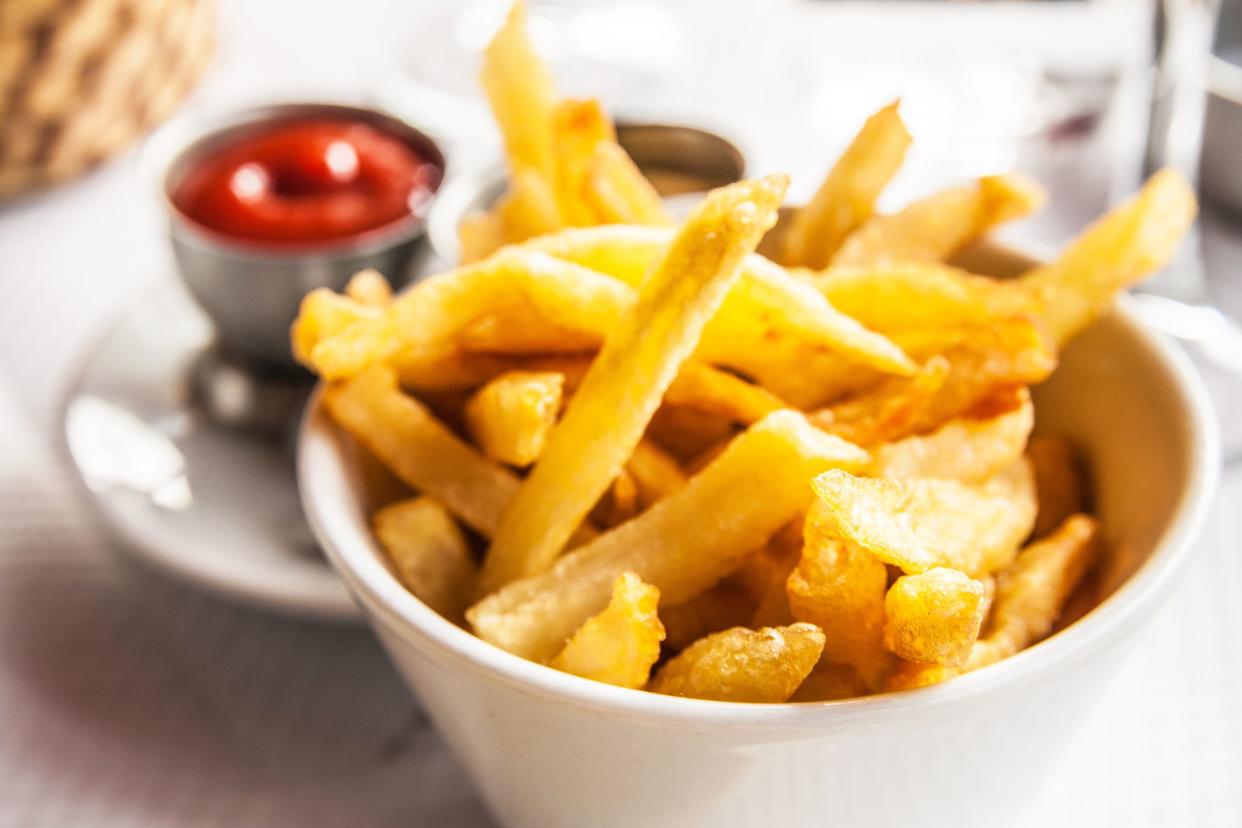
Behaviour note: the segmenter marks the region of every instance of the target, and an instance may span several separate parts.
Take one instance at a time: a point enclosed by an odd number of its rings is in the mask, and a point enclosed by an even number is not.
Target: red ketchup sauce
[[[362,122],[334,119],[315,119],[278,123],[235,137],[194,162],[182,181],[170,192],[174,206],[192,221],[221,234],[250,241],[299,245],[347,239],[420,214],[441,180],[442,169],[405,142]]]

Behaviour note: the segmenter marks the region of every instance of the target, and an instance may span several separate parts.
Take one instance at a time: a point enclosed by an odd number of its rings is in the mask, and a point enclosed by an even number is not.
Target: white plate
[[[361,613],[320,552],[304,520],[298,500],[292,455],[287,441],[264,440],[210,421],[192,402],[191,377],[195,362],[212,341],[210,324],[177,284],[171,281],[134,301],[89,353],[63,407],[63,435],[69,456],[100,516],[123,544],[144,560],[188,582],[240,601],[293,615],[340,621],[360,621]]]

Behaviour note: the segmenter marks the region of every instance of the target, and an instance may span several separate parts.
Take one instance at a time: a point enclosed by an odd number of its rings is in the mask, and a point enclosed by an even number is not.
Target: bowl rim
[[[140,165],[170,234],[185,243],[220,256],[269,262],[318,262],[371,255],[412,241],[426,234],[430,213],[446,183],[448,160],[442,146],[425,130],[386,108],[349,101],[327,99],[319,100],[295,100],[186,112],[171,119],[151,136],[141,150]],[[204,144],[251,126],[316,117],[350,117],[374,124],[382,124],[391,131],[407,133],[428,156],[427,160],[439,169],[439,178],[420,211],[345,237],[302,243],[284,243],[234,237],[199,224],[178,208],[172,198],[171,178],[179,165]]]
[[[346,510],[323,501],[325,484],[316,469],[324,453],[338,453],[336,430],[321,407],[322,383],[309,400],[299,429],[297,455],[299,488],[305,513],[326,554],[361,603],[373,627],[379,625],[428,657],[429,650],[488,681],[503,683],[525,694],[663,726],[747,732],[796,733],[912,708],[922,710],[960,704],[1044,674],[1087,657],[1156,609],[1184,570],[1213,498],[1220,469],[1219,439],[1208,395],[1188,357],[1178,346],[1141,324],[1123,296],[1112,314],[1167,371],[1180,395],[1190,447],[1187,475],[1190,483],[1181,493],[1172,518],[1148,559],[1109,596],[1064,630],[1000,662],[934,686],[828,702],[752,704],[683,698],[612,686],[561,672],[504,651],[438,615],[405,589],[358,533],[346,531]]]

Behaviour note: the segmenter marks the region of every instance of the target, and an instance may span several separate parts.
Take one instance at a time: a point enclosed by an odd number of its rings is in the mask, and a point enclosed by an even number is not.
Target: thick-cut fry
[[[497,531],[483,564],[482,587],[487,592],[519,577],[540,572],[552,563],[578,524],[629,458],[664,394],[695,345],[703,329],[737,279],[742,260],[772,223],[788,180],[774,177],[732,185],[715,191],[691,215],[650,278],[643,283],[633,310],[617,323],[549,439],[541,459],[535,465]]]
[[[523,468],[535,461],[542,452],[560,409],[564,376],[554,372],[515,372],[505,373],[488,383],[467,402],[465,410],[466,424],[473,439],[488,458]]]
[[[552,114],[554,182],[556,198],[564,222],[570,226],[592,226],[602,223],[588,194],[589,174],[596,148],[601,144],[615,142],[615,129],[597,100],[582,100],[567,99],[557,102]]]
[[[936,262],[945,260],[972,241],[984,235],[995,226],[1038,210],[1046,200],[1046,194],[1036,182],[1018,173],[983,177],[972,186],[949,188],[912,203],[892,215],[873,215],[847,238],[831,260],[833,265],[873,266],[898,262]]]
[[[435,498],[469,526],[485,536],[491,536],[499,525],[503,512],[517,492],[519,482],[511,472],[485,459],[434,418],[420,403],[397,389],[395,373],[381,365],[343,383],[331,384],[324,391],[324,403],[334,420],[380,459],[410,486]]]
[[[1041,309],[1040,316],[1055,342],[1060,345],[1107,310],[1116,294],[1165,265],[1170,259],[1194,220],[1197,210],[1193,189],[1179,172],[1169,167],[1153,175],[1139,193],[1092,224],[1062,252],[1058,259],[1021,277],[1018,284],[1038,301]]]
[[[850,665],[870,688],[880,687],[893,659],[883,648],[884,604],[888,571],[883,562],[862,548],[842,539],[836,530],[833,516],[824,504],[815,502],[807,515],[801,559],[787,579],[788,606],[795,619],[812,623],[825,630],[828,636],[823,657],[831,661]]]
[[[980,482],[1021,457],[1034,422],[1034,411],[1028,391],[1022,388],[1023,401],[1017,408],[988,419],[955,418],[928,435],[917,435],[878,446],[873,451],[872,476],[893,479],[937,478],[958,480],[967,483]],[[1040,471],[1036,464],[1035,470],[1037,491]]]
[[[763,388],[729,373],[692,360],[684,365],[664,397],[665,404],[685,407],[708,414],[720,416],[742,425],[750,425],[773,411],[788,407],[779,397]]]
[[[799,623],[786,627],[754,630],[738,627],[709,636],[692,645],[662,667],[653,678],[648,688],[653,692],[692,698],[737,702],[776,703],[787,701],[814,667],[824,646],[825,634],[812,624]]]
[[[311,354],[318,343],[338,334],[360,320],[380,318],[380,310],[350,297],[338,294],[326,288],[318,288],[307,293],[300,303],[298,315],[290,329],[291,349],[296,359],[304,365],[311,366]]]
[[[625,468],[636,484],[640,508],[646,508],[680,489],[686,483],[686,476],[677,461],[649,439],[639,441]]]
[[[783,240],[781,264],[821,268],[828,264],[842,241],[871,215],[877,198],[899,167],[911,142],[911,138],[898,113],[898,102],[894,102],[872,115],[838,160],[810,202],[796,214]]]
[[[1086,515],[1075,515],[1064,522],[1054,533],[1022,550],[1012,564],[1000,574],[986,635],[974,644],[966,664],[959,668],[905,663],[889,678],[887,690],[907,689],[931,685],[964,672],[979,669],[1004,659],[1047,636],[1052,630],[1066,603],[1093,563],[1097,554],[1098,522]]]
[[[984,584],[956,570],[938,567],[916,575],[906,575],[897,579],[885,597],[884,643],[889,650],[905,660],[956,667],[965,663],[978,636],[984,618],[986,590]]]
[[[345,295],[361,304],[373,307],[382,307],[392,300],[392,290],[390,284],[376,269],[368,268],[354,274],[347,283],[345,290]]]
[[[914,575],[941,565],[975,575],[990,573],[1008,564],[1032,529],[1036,510],[1033,482],[1028,464],[1023,460],[975,488],[950,480],[886,480],[858,477],[835,469],[818,476],[811,485],[827,508],[824,520],[830,531],[870,552],[881,560]]]
[[[585,622],[568,641],[562,651],[550,662],[550,666],[569,673],[622,687],[638,689],[647,683],[651,668],[660,657],[660,642],[665,638],[665,631],[657,615],[658,589],[641,581],[635,573],[627,572],[619,576],[613,583],[611,600],[605,609]]]
[[[806,481],[827,467],[859,468],[870,459],[863,450],[815,429],[800,415],[787,409],[768,416],[738,437],[716,460],[682,487],[627,523],[564,556],[547,572],[510,584],[469,609],[467,616],[479,636],[512,652],[535,659],[547,658],[586,618],[603,608],[613,578],[628,570],[660,589],[664,601],[671,606],[686,602],[737,568],[742,560],[809,505],[812,495]],[[755,496],[754,481],[763,480],[762,497]]]
[[[601,224],[633,224],[663,226],[672,223],[658,192],[644,176],[623,148],[611,141],[597,144],[587,169],[586,194]]]
[[[815,412],[808,417],[817,427],[860,445],[871,446],[884,443],[910,431],[912,422],[917,420],[928,403],[944,385],[950,372],[950,364],[943,357],[933,357],[912,377],[886,377],[870,391]]]
[[[420,496],[391,504],[376,512],[372,519],[375,534],[389,557],[402,583],[416,596],[435,611],[452,620],[460,620],[473,592],[477,568],[464,535],[444,506],[429,497]]]
[[[1082,459],[1072,443],[1062,438],[1050,435],[1037,435],[1031,439],[1026,454],[1033,467],[1038,503],[1038,511],[1033,535],[1037,538],[1042,537],[1055,529],[1074,513],[1085,512],[1088,500],[1088,487]]]
[[[525,4],[519,1],[513,4],[503,25],[484,50],[480,78],[505,143],[507,157],[514,168],[531,168],[547,180],[551,179],[554,166],[552,135],[552,116],[555,94],[551,75],[536,54],[527,32]]]

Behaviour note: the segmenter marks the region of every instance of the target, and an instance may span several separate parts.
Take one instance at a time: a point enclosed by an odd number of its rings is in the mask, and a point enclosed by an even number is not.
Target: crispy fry
[[[945,383],[950,373],[950,364],[943,357],[933,357],[912,377],[888,377],[868,392],[814,412],[809,418],[817,427],[860,445],[869,446],[885,443],[910,431],[912,423],[920,417],[923,410]]]
[[[515,372],[504,374],[489,382],[467,402],[465,410],[466,424],[473,439],[487,458],[523,468],[535,461],[542,452],[560,409],[564,376],[554,372]]]
[[[1016,408],[987,419],[955,418],[929,434],[912,436],[876,447],[873,452],[872,476],[891,479],[939,478],[958,480],[967,483],[980,482],[1021,457],[1034,422],[1034,411],[1028,392],[1023,387],[1021,404]],[[1035,468],[1037,491],[1040,471],[1037,464]]]
[[[812,497],[807,481],[821,470],[834,467],[859,468],[870,459],[863,450],[815,429],[794,411],[775,412],[743,433],[711,464],[682,487],[625,524],[564,556],[544,573],[512,583],[472,607],[466,615],[480,637],[519,655],[539,659],[548,657],[585,619],[603,607],[612,581],[620,572],[631,571],[660,589],[664,602],[674,605],[688,601],[737,568],[741,561],[805,508]],[[755,497],[752,487],[755,479],[764,480],[763,498]]]
[[[965,663],[978,636],[984,618],[986,590],[984,584],[956,570],[938,567],[919,574],[901,576],[888,591],[884,603],[885,610],[884,643],[889,650],[902,658],[911,661],[957,667]]]
[[[1075,447],[1068,440],[1050,435],[1037,435],[1031,439],[1026,454],[1033,467],[1038,503],[1038,511],[1033,535],[1038,539],[1054,530],[1073,514],[1086,511],[1088,499],[1088,487],[1082,459]]]
[[[652,276],[642,285],[634,310],[618,322],[551,435],[542,456],[525,481],[496,534],[484,562],[482,588],[489,592],[516,578],[537,573],[551,565],[573,531],[628,459],[677,371],[693,349],[703,329],[737,279],[741,262],[773,221],[787,181],[778,177],[736,184],[713,192],[691,215]]]
[[[383,275],[374,269],[370,268],[354,273],[345,287],[345,295],[361,304],[373,307],[382,307],[392,300],[392,290],[390,285]]]
[[[554,106],[552,115],[554,186],[556,200],[563,219],[568,226],[592,226],[602,223],[602,218],[596,211],[588,192],[590,171],[597,146],[615,141],[614,127],[597,100],[578,100],[568,99],[560,101]]]
[[[720,416],[741,425],[750,425],[773,411],[788,407],[779,397],[763,388],[722,370],[697,362],[686,362],[664,397],[665,404],[684,407],[707,414]]]
[[[586,173],[586,194],[601,224],[631,224],[667,226],[671,221],[659,194],[634,163],[624,149],[611,140],[596,145]]]
[[[612,596],[606,608],[586,621],[569,640],[562,651],[550,662],[550,666],[569,673],[622,687],[640,688],[647,683],[650,671],[660,656],[660,642],[665,638],[665,631],[656,612],[660,590],[643,582],[631,571],[617,577],[612,586]]]
[[[1192,187],[1179,172],[1169,167],[1153,175],[1138,194],[1093,223],[1063,251],[1058,259],[1021,277],[1018,284],[1032,295],[1041,307],[1040,316],[1055,342],[1060,345],[1107,310],[1116,294],[1165,265],[1170,259],[1195,218],[1197,207]]]
[[[388,368],[376,367],[351,380],[330,385],[324,391],[324,403],[334,420],[392,469],[408,485],[435,498],[469,526],[485,536],[491,536],[499,525],[504,510],[517,492],[519,483],[511,472],[485,459],[440,423],[416,400],[402,393],[397,387],[395,374]]]
[[[529,168],[536,171],[546,180],[551,180],[554,167],[552,128],[552,117],[555,95],[551,75],[536,54],[527,32],[525,4],[519,0],[513,4],[503,25],[484,50],[480,78],[505,144],[507,156],[514,169]]]
[[[788,577],[786,585],[789,609],[795,619],[812,623],[830,633],[824,651],[825,659],[852,666],[868,687],[880,687],[893,659],[883,648],[884,607],[887,573],[884,563],[864,549],[841,538],[836,529],[833,516],[825,505],[817,502],[811,508],[806,519],[801,559]]]
[[[375,513],[372,520],[375,533],[393,565],[400,580],[413,594],[434,610],[449,619],[460,621],[473,592],[477,568],[464,535],[449,513],[440,503],[426,496],[419,496],[391,504]]]
[[[1046,194],[1036,182],[1022,175],[1009,174],[984,177],[971,186],[948,188],[916,202],[893,214],[872,216],[847,237],[832,259],[832,265],[872,266],[899,262],[937,262],[946,260],[955,252],[986,233],[998,224],[1022,217],[1039,209],[1046,200]]]
[[[871,215],[877,198],[899,167],[911,142],[910,136],[898,113],[898,102],[894,102],[871,116],[832,169],[809,204],[796,214],[784,238],[781,254],[781,264],[821,268],[827,265],[842,241]]]
[[[976,575],[990,573],[1008,564],[1032,529],[1036,510],[1032,476],[1024,459],[975,488],[950,480],[886,480],[857,477],[836,469],[818,476],[811,484],[826,507],[824,522],[832,532],[912,575],[940,566]]]
[[[686,697],[738,702],[773,703],[786,701],[815,666],[824,644],[825,634],[812,624],[799,623],[788,627],[754,630],[738,627],[709,636],[693,644],[659,670],[647,688],[653,692]]]
[[[298,315],[290,329],[291,348],[296,359],[304,365],[311,365],[311,354],[318,343],[343,331],[361,319],[379,319],[379,310],[350,297],[338,294],[326,288],[318,288],[307,293],[301,301]]]

